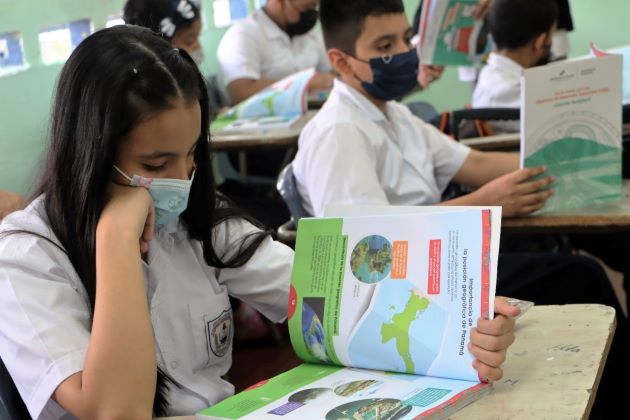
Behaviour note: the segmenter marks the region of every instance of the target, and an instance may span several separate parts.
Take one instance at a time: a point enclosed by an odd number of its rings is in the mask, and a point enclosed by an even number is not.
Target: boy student
[[[551,55],[551,47],[558,17],[558,6],[554,0],[492,0],[488,16],[489,27],[497,50],[491,53],[486,66],[481,71],[477,85],[474,91],[472,104],[474,108],[521,108],[521,77],[524,69],[548,63]],[[518,121],[492,123],[492,126],[498,131],[517,132],[521,126]]]
[[[541,208],[553,192],[546,189],[554,180],[548,177],[533,181],[531,177],[544,174],[544,168],[518,170],[518,154],[477,152],[457,143],[411,114],[406,107],[393,100],[404,95],[417,84],[418,55],[409,42],[412,35],[401,0],[322,0],[320,7],[321,23],[330,61],[339,76],[327,101],[319,112],[302,131],[294,164],[294,175],[307,212],[321,217],[328,204],[363,205],[428,205],[440,203],[442,192],[451,180],[478,188],[474,193],[441,204],[448,205],[501,205],[506,217],[527,214]],[[592,259],[566,254],[501,254],[499,265],[498,292],[511,291],[517,297],[545,304],[598,302],[615,306],[620,314],[620,326],[610,361],[604,376],[605,389],[622,378],[614,378],[626,363],[626,327],[621,310],[603,270]]]
[[[255,11],[247,18],[233,25],[226,33],[221,41],[217,52],[220,69],[220,78],[233,103],[241,102],[274,82],[299,71],[314,67],[318,71],[308,87],[312,91],[325,90],[331,87],[333,79],[320,33],[314,29],[318,18],[318,0],[269,0],[262,8]]]

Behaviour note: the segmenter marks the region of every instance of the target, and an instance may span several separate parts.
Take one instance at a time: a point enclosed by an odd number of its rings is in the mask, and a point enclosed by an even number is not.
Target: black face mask
[[[288,23],[285,32],[291,37],[305,34],[311,30],[316,25],[318,18],[318,11],[314,9],[310,9],[301,12],[300,15],[299,21],[295,23]]]

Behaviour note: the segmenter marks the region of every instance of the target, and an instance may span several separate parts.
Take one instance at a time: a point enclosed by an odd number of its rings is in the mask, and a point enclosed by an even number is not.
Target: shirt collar
[[[333,89],[338,94],[346,98],[350,101],[371,120],[378,122],[387,120],[386,116],[382,111],[360,92],[351,86],[338,79],[335,79]],[[387,103],[387,108],[389,108],[391,104]]]
[[[288,34],[273,21],[262,8],[253,11],[253,19],[260,24],[261,28],[267,39],[271,40],[278,39],[284,39],[290,41]]]
[[[524,69],[525,68],[515,61],[507,57],[493,52],[489,55],[488,60],[488,65],[516,74],[520,77]]]

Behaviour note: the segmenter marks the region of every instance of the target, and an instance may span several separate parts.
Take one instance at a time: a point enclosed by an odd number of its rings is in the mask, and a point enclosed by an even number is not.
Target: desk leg
[[[247,182],[247,159],[246,152],[242,151],[238,151],[239,168],[239,172],[240,176],[242,182],[245,183]]]

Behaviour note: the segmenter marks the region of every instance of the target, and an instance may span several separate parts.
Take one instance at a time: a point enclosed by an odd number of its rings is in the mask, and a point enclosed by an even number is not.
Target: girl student
[[[190,55],[142,27],[118,26],[92,34],[78,46],[64,66],[58,82],[52,118],[51,141],[37,196],[26,209],[8,216],[0,227],[0,355],[34,419],[57,419],[65,416],[142,419],[162,415],[192,414],[233,394],[233,386],[222,379],[231,365],[232,319],[228,294],[244,300],[275,322],[286,318],[292,250],[277,242],[215,194],[209,155],[207,97],[202,78]],[[497,298],[495,309],[499,315],[492,321],[480,320],[469,345],[478,374],[491,380],[499,379],[507,347],[514,341],[513,318],[520,310]]]

